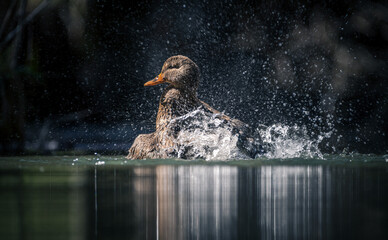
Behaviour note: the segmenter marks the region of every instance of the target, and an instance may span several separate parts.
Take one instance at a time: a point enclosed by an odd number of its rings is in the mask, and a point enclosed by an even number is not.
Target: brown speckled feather
[[[233,119],[222,113],[214,109],[204,102],[199,100],[196,95],[196,92],[200,76],[198,66],[188,58],[183,56],[175,56],[170,58],[164,63],[161,74],[167,79],[166,82],[171,84],[164,90],[159,102],[159,108],[156,121],[156,128],[155,132],[148,134],[140,134],[135,140],[129,151],[127,158],[132,159],[165,158],[177,157],[175,150],[174,141],[177,130],[168,125],[172,119],[179,117],[200,108],[210,113],[215,114],[233,127],[234,134],[239,134],[239,140],[238,145],[243,151],[249,145],[253,144],[252,132],[248,125],[236,119]],[[254,156],[254,152],[245,151],[250,156]]]

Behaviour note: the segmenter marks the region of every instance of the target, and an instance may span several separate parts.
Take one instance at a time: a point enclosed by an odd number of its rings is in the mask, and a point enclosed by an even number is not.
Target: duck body
[[[174,136],[177,130],[170,125],[171,120],[184,115],[194,110],[200,106],[200,103],[197,99],[184,97],[179,89],[177,89],[172,86],[168,86],[164,91],[159,102],[159,110],[157,115],[155,132],[147,134],[140,134],[135,140],[129,151],[128,159],[142,159],[165,158],[172,158],[177,156],[174,150]]]
[[[202,158],[206,157],[196,154],[190,154],[191,151],[185,151],[185,143],[177,142],[177,138],[183,129],[189,126],[192,128],[202,128],[207,122],[200,123],[203,119],[216,118],[220,120],[222,126],[227,127],[238,139],[236,145],[241,152],[248,157],[253,158],[259,154],[265,152],[259,134],[254,132],[248,125],[237,119],[233,119],[209,106],[208,104],[198,99],[196,93],[199,80],[199,69],[196,64],[186,57],[178,55],[170,58],[166,61],[162,69],[162,73],[156,78],[146,83],[145,86],[154,85],[165,82],[171,83],[162,93],[159,103],[159,108],[156,121],[156,128],[155,132],[147,134],[141,134],[137,137],[129,150],[127,158],[132,159],[176,158]],[[200,111],[201,115],[197,114],[184,118],[184,121],[175,121],[180,118],[196,111]],[[194,121],[201,124],[192,124]],[[213,126],[214,128],[221,126]]]

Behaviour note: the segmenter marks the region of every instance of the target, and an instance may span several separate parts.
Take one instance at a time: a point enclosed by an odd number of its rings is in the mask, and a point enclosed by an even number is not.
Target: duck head
[[[196,93],[198,87],[200,76],[200,72],[198,67],[192,60],[187,57],[180,55],[176,55],[178,56],[173,56],[167,59],[163,65],[161,72],[158,76],[151,80],[145,83],[144,86],[152,86],[163,83],[168,83],[173,87],[178,89],[185,90]]]

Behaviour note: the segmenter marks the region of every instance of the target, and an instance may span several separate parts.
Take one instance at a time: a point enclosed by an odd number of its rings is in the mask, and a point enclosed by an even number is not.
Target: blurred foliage
[[[2,98],[0,121],[4,141],[0,145],[9,144],[18,139],[23,146],[25,128],[31,125],[42,125],[49,120],[65,127],[81,122],[108,125],[142,121],[147,129],[152,129],[161,88],[143,88],[143,83],[158,74],[163,63],[169,56],[178,54],[187,55],[201,67],[202,81],[199,91],[200,98],[217,108],[252,125],[277,123],[305,125],[310,129],[313,137],[330,133],[321,146],[327,151],[341,151],[346,148],[363,152],[385,152],[387,144],[387,77],[388,5],[383,1],[330,1],[320,2],[302,1],[298,2],[195,1],[182,2],[61,0],[50,1],[29,21],[23,25],[20,32],[6,45],[1,45],[8,34],[18,28],[17,10],[23,2],[27,4],[23,20],[46,2],[37,0],[19,1],[6,0],[0,3],[0,19],[5,19],[7,12],[16,2],[11,19],[0,36],[0,75]],[[7,120],[5,109],[14,109],[14,117],[26,120],[15,130],[9,126],[14,120]],[[18,46],[22,53],[16,59],[22,60],[16,68],[11,66],[18,34],[22,40]],[[21,87],[10,92],[9,88],[15,78],[19,78]],[[10,107],[19,94],[22,106]],[[118,130],[117,134],[130,140],[134,137]]]

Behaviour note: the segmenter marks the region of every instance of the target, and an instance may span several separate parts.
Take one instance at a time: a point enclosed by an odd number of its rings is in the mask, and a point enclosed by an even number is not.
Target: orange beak
[[[163,74],[160,74],[152,80],[149,81],[144,84],[144,86],[152,86],[157,85],[163,83],[167,82],[166,81],[162,75]]]

